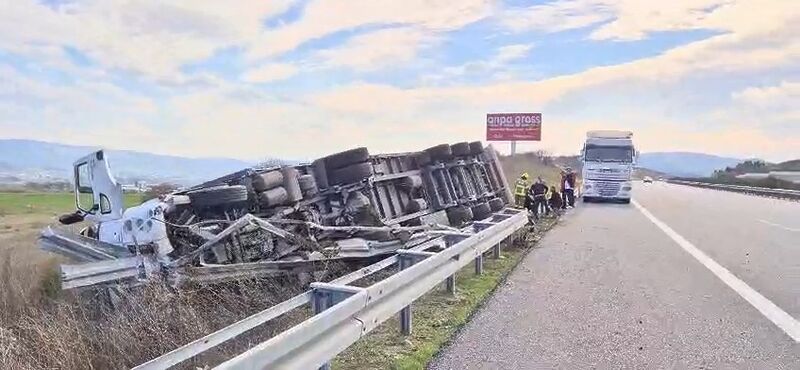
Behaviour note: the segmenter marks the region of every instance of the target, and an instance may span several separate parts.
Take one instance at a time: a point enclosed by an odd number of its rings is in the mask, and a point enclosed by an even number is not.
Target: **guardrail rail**
[[[443,282],[450,293],[455,292],[455,274],[464,266],[474,262],[476,275],[482,273],[484,254],[490,253],[495,258],[500,258],[501,246],[529,223],[527,212],[506,207],[484,220],[474,222],[460,231],[445,231],[440,235],[419,244],[398,250],[395,255],[336,279],[328,283],[312,283],[310,290],[134,368],[139,369],[166,369],[190,359],[293,310],[309,305],[315,315],[219,365],[217,369],[296,369],[329,368],[331,359],[394,315],[400,313],[401,334],[408,335],[412,329],[412,302]],[[367,287],[357,287],[349,284],[395,265],[399,267],[397,272]]]
[[[764,196],[786,199],[800,200],[800,190],[784,189],[776,189],[760,187],[744,186],[740,185],[718,184],[703,182],[680,180],[666,180],[670,183],[705,188],[721,190]]]

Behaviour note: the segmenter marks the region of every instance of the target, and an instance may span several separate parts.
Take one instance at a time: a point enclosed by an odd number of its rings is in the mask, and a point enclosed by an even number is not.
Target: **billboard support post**
[[[516,154],[516,140],[512,140],[511,142],[510,140],[510,153],[512,156]]]

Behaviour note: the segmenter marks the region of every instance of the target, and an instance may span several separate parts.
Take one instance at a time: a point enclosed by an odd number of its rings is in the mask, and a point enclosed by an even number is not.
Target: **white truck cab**
[[[103,243],[124,248],[135,254],[138,246],[146,244],[153,244],[157,246],[159,255],[165,255],[173,250],[167,239],[166,229],[163,220],[163,214],[169,205],[160,199],[153,199],[133,207],[125,209],[122,185],[112,176],[104,151],[99,150],[77,160],[73,163],[76,206],[77,212],[62,216],[60,220],[64,225],[90,220],[90,224],[82,233]]]
[[[632,186],[631,178],[637,155],[632,139],[633,133],[629,131],[605,130],[587,132],[587,136],[581,154],[583,167],[582,172],[583,183],[582,194],[584,201],[603,200],[612,200],[630,203]]]

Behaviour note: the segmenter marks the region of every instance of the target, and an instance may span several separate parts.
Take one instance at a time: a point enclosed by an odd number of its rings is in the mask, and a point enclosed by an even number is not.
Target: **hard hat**
[[[523,179],[527,179],[528,178],[528,174],[527,173],[523,173],[520,177]]]

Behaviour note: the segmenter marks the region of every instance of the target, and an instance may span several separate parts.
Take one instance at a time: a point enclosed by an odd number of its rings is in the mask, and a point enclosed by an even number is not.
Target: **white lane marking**
[[[687,252],[700,262],[732,289],[759,311],[767,318],[797,342],[800,342],[800,321],[794,318],[772,302],[753,289],[724,267],[719,264],[709,257],[695,246],[653,215],[649,211],[636,201],[632,200],[633,205],[637,207],[647,218],[657,226]]]
[[[782,225],[761,219],[758,220],[758,221],[767,225],[783,229],[789,231],[796,232],[800,232],[800,228],[793,228]]]

